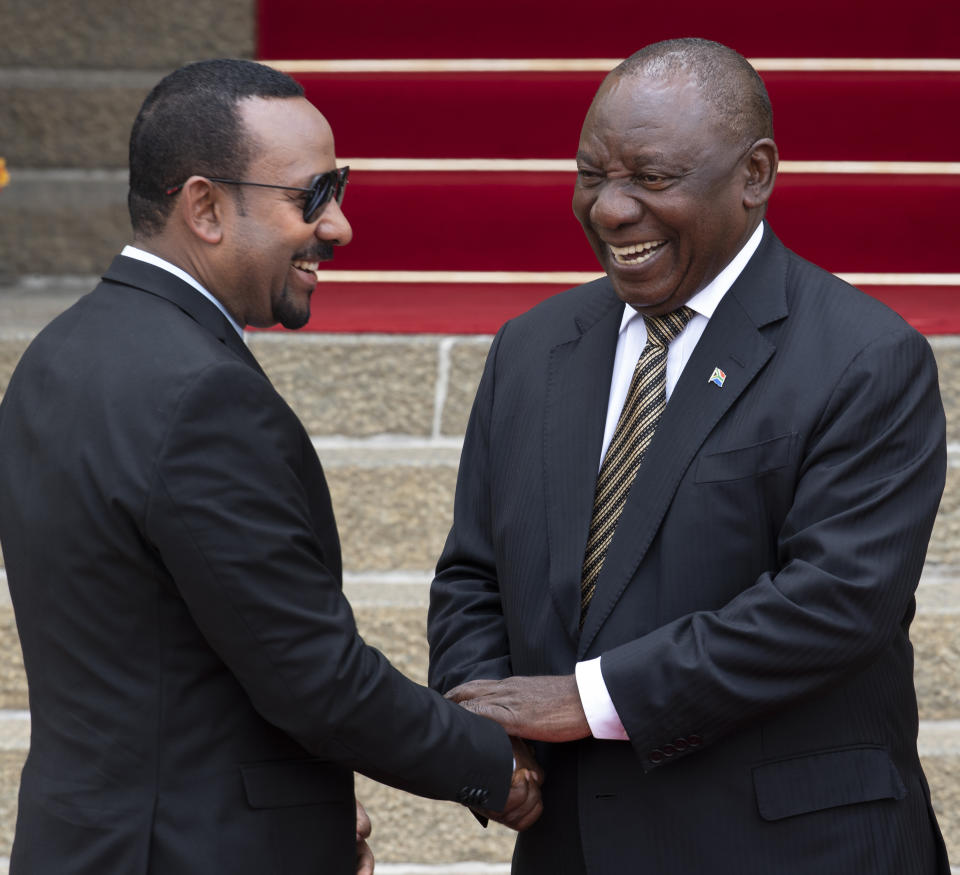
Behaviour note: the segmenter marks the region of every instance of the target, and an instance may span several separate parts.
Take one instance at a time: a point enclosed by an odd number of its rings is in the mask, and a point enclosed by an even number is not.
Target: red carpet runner
[[[544,0],[526,4],[496,0],[450,4],[413,0],[390,3],[355,0],[331,17],[326,6],[294,0],[259,0],[259,56],[293,73],[334,127],[339,160],[354,167],[345,207],[356,237],[321,273],[309,328],[317,331],[487,333],[541,299],[600,271],[570,208],[573,159],[583,115],[605,70],[643,43],[690,31],[728,43],[754,60],[769,87],[783,164],[768,216],[786,245],[888,303],[924,333],[960,333],[960,247],[954,241],[960,174],[960,68],[954,36],[960,24],[960,7],[933,0],[917,0],[908,17],[887,15],[875,5],[812,1],[779,10],[777,26],[745,9],[736,14],[708,2],[658,12],[655,29],[636,30],[637,6],[625,0],[604,0],[588,9]]]

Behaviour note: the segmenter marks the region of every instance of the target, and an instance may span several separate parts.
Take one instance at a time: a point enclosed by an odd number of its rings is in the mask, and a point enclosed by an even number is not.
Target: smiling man
[[[539,815],[539,774],[518,769],[532,764],[496,723],[471,714],[403,676],[360,638],[341,588],[340,548],[328,488],[309,437],[242,341],[245,325],[305,325],[317,268],[352,237],[341,207],[348,169],[337,168],[332,131],[294,80],[263,65],[239,59],[191,64],[165,77],[148,96],[131,131],[129,204],[135,239],[111,265],[100,285],[41,332],[22,357],[0,407],[0,535],[29,685],[33,737],[21,784],[10,875],[261,875],[370,874],[369,822],[354,800],[354,770],[414,793],[463,802],[520,829]]]
[[[933,357],[926,340],[885,307],[784,248],[763,218],[778,170],[770,104],[762,80],[742,56],[714,42],[685,38],[647,46],[621,64],[603,82],[582,125],[573,209],[607,276],[557,296],[503,326],[491,348],[463,445],[453,524],[433,582],[430,607],[431,685],[533,744],[546,775],[543,817],[517,840],[513,870],[520,875],[640,872],[646,875],[813,875],[817,873],[948,875],[949,867],[916,749],[918,721],[909,633],[917,584],[945,476],[944,420]]]

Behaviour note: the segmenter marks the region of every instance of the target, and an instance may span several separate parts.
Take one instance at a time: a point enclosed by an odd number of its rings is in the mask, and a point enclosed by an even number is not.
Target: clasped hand
[[[503,811],[493,811],[479,808],[473,809],[479,814],[521,832],[533,825],[542,813],[541,786],[544,779],[543,770],[539,767],[528,746],[520,739],[511,737],[515,762],[509,794]]]
[[[512,737],[552,742],[571,741],[587,737],[591,734],[578,691],[575,675],[563,676],[515,676],[500,680],[475,680],[459,685],[446,693],[446,697],[475,713],[500,723]]]
[[[539,818],[542,808],[540,789],[544,779],[543,773],[523,739],[557,742],[576,740],[590,735],[590,729],[584,713],[574,675],[564,676],[513,677],[502,680],[473,680],[450,690],[445,696],[472,712],[500,723],[511,736],[516,764],[506,807],[503,812],[479,812],[519,832],[527,828]]]

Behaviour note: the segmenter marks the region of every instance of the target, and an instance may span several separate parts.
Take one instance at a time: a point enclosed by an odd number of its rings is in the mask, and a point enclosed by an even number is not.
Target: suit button
[[[675,746],[676,751],[681,752],[687,749],[688,745],[689,747],[687,740],[683,738],[677,738],[673,743],[674,748]]]
[[[657,764],[661,763],[664,758],[664,753],[659,749],[655,749],[649,753],[649,758],[652,763]]]
[[[677,753],[677,749],[674,745],[670,744],[665,744],[662,749],[664,755],[669,758],[673,756]]]
[[[462,804],[470,806],[481,805],[488,797],[488,792],[480,788],[466,786],[461,789],[457,795],[457,801]]]
[[[687,741],[691,747],[696,747],[702,744],[703,740],[701,736],[697,734],[692,734],[687,737]]]

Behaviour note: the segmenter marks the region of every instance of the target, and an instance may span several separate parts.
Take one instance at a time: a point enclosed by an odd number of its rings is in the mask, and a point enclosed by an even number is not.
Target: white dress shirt
[[[181,279],[199,292],[218,308],[241,337],[243,337],[243,330],[217,298],[216,298],[193,277],[175,265],[158,256],[131,245],[126,245],[122,251],[121,255],[148,263],[165,270]]]
[[[668,400],[684,368],[718,304],[740,274],[758,247],[764,230],[762,223],[737,255],[706,287],[694,295],[686,304],[695,314],[668,347],[666,371],[666,396]],[[634,309],[625,305],[616,349],[601,456],[598,463],[599,467],[611,441],[627,395],[637,361],[646,343],[647,332],[644,320]],[[593,737],[600,739],[624,740],[628,737],[607,690],[601,671],[601,656],[575,665],[576,679],[580,697]]]

